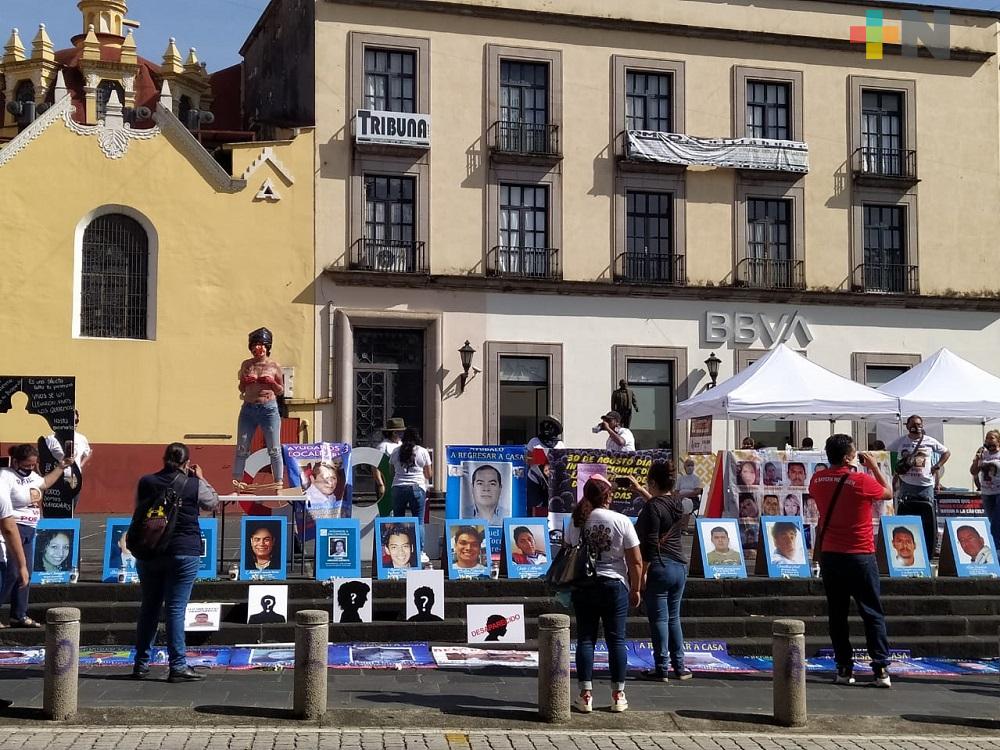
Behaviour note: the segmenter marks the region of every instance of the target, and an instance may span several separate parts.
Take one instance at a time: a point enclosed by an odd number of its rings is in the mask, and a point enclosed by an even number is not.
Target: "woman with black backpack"
[[[655,669],[644,671],[643,678],[666,683],[670,673],[678,680],[689,680],[693,675],[684,665],[683,637],[680,619],[680,607],[687,576],[687,560],[682,550],[681,536],[693,507],[691,500],[672,495],[676,476],[673,460],[651,464],[644,489],[633,478],[633,487],[648,500],[635,522],[643,561],[642,597],[650,627]]]
[[[159,535],[149,549],[140,549],[141,527],[138,536],[133,535],[137,528],[137,520],[134,516],[128,539],[131,551],[137,559],[136,565],[140,581],[142,600],[137,624],[135,661],[131,677],[144,680],[149,674],[150,652],[155,641],[161,608],[166,608],[165,622],[169,662],[169,683],[203,680],[204,676],[187,666],[184,616],[201,560],[202,542],[198,518],[200,509],[211,510],[218,504],[218,494],[203,478],[201,467],[191,463],[187,446],[176,441],[166,447],[162,470],[139,479],[137,491],[137,504],[140,508],[156,504],[166,499],[168,507],[175,498],[180,499],[171,523],[166,526],[166,538]]]

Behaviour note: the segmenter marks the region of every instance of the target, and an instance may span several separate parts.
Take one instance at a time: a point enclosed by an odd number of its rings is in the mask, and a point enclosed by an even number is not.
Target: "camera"
[[[631,481],[628,477],[618,476],[613,479],[614,483],[617,487],[621,487],[625,488],[633,486],[632,485]]]
[[[603,430],[603,423],[599,423],[599,424],[592,428],[592,431],[595,435]]]

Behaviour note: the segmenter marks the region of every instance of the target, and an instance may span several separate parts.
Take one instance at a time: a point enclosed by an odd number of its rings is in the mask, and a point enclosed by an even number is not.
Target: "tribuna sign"
[[[359,143],[378,143],[430,147],[430,116],[425,114],[390,112],[367,110],[357,110],[354,120],[354,131],[355,141]]]

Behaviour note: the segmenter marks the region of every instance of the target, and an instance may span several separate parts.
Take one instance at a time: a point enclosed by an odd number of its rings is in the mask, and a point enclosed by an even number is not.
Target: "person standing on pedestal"
[[[621,427],[630,428],[632,413],[639,411],[636,397],[634,391],[628,388],[625,379],[620,379],[618,388],[612,392],[611,401],[611,411],[616,412],[621,415]]]
[[[284,393],[282,368],[270,358],[273,336],[267,328],[261,328],[249,333],[248,346],[252,356],[241,364],[238,375],[239,388],[243,402],[238,421],[236,454],[233,469],[233,482],[242,483],[253,436],[257,426],[262,430],[270,462],[273,481],[276,485],[282,485],[284,472],[280,438],[281,419],[276,398]]]

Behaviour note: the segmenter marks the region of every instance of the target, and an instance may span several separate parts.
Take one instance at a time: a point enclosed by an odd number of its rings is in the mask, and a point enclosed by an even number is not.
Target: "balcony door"
[[[549,276],[548,226],[548,190],[547,186],[507,184],[500,184],[499,228],[498,269],[503,273],[543,278]]]
[[[518,153],[545,153],[547,149],[547,127],[549,122],[548,103],[548,65],[544,63],[500,60],[500,119],[498,141],[501,150]]]
[[[902,152],[904,148],[903,135],[903,95],[899,92],[876,90],[864,90],[862,96],[861,131],[862,167],[865,172],[889,176],[902,174],[903,163]]]
[[[908,289],[907,277],[905,228],[904,230],[905,206],[863,205],[864,235],[864,286],[867,291],[880,291],[890,293],[903,293]]]
[[[380,271],[403,272],[413,272],[415,263],[414,221],[415,211],[415,181],[413,177],[403,176],[366,175],[364,179],[365,209],[363,261],[367,267]]]
[[[748,286],[762,288],[785,288],[793,285],[792,265],[793,261],[791,201],[783,199],[770,199],[750,198],[747,202],[747,254],[743,279]]]

